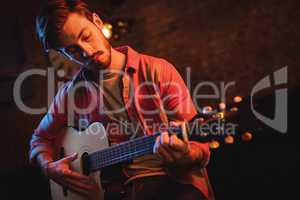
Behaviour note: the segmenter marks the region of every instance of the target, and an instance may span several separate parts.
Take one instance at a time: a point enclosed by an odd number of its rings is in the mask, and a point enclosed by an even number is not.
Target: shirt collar
[[[126,55],[126,64],[125,68],[129,69],[137,70],[139,65],[140,60],[140,56],[139,53],[134,50],[129,46],[119,46],[121,47],[117,47],[114,49]]]
[[[114,48],[114,49],[126,55],[126,63],[125,67],[126,71],[130,69],[134,71],[133,72],[137,70],[139,65],[140,57],[139,53],[134,50],[129,46],[122,46]],[[93,76],[94,76],[87,68],[83,67],[82,67],[77,74],[73,77],[72,82],[75,83],[76,83],[82,80],[93,80]]]

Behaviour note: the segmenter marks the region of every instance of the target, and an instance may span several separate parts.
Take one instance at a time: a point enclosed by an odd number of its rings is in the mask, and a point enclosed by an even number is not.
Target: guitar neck
[[[149,136],[144,136],[136,138],[132,140],[127,141],[102,150],[91,153],[88,157],[89,165],[89,171],[93,172],[101,169],[105,167],[109,166],[123,162],[128,161],[141,156],[152,153],[156,138],[160,133],[159,131],[154,134]],[[198,133],[202,125],[196,121],[191,123],[189,131],[191,133]],[[182,133],[182,127],[178,127],[171,127],[165,130],[171,132],[175,134],[181,139]],[[211,136],[206,134],[202,135],[197,134],[197,139],[190,137],[190,139],[200,141],[207,141]],[[209,121],[204,123],[207,124],[211,122]],[[216,121],[215,119],[211,121]],[[216,137],[215,135],[211,137]],[[195,134],[190,134],[193,135]]]
[[[157,136],[157,134],[153,134],[155,135],[139,137],[135,139],[124,142],[113,146],[106,149],[94,152],[89,155],[89,161],[90,171],[96,171],[108,166],[123,162],[128,161],[133,159],[147,154],[152,153],[155,140]]]

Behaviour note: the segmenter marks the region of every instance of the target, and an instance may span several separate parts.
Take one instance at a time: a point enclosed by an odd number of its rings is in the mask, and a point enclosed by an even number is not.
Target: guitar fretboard
[[[152,153],[155,140],[157,136],[157,134],[153,134],[155,135],[139,137],[135,139],[124,142],[113,146],[106,149],[102,150],[92,153],[89,155],[90,167],[90,171],[96,171],[101,169],[101,168],[109,166],[115,164],[133,159],[146,154]]]
[[[113,165],[119,163],[131,160],[138,157],[148,154],[153,152],[153,148],[156,138],[161,132],[156,132],[155,134],[148,136],[144,136],[133,139],[113,146],[99,151],[94,152],[88,155],[89,165],[89,171],[92,172],[99,170],[105,167]],[[201,124],[197,121],[193,121],[189,129],[190,133],[197,133],[201,128]],[[169,127],[166,131],[174,133],[180,137],[182,132],[182,127]],[[221,136],[209,135],[205,135],[207,134],[201,135],[197,135],[197,141],[199,141],[216,137],[220,137]],[[214,119],[212,120],[206,120],[205,125],[218,120]],[[193,140],[193,137],[189,138]]]

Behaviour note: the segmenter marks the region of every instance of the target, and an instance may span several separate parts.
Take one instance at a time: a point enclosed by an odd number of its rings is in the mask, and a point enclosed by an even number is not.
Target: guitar
[[[120,163],[125,162],[144,155],[152,153],[156,138],[161,132],[157,132],[152,135],[139,137],[110,147],[104,126],[99,122],[93,122],[88,128],[83,131],[79,131],[73,128],[65,128],[62,132],[57,140],[61,142],[55,144],[59,151],[58,159],[76,152],[78,153],[79,159],[77,159],[71,163],[71,169],[80,173],[91,176],[100,187],[100,191],[95,197],[95,199],[102,200],[104,199],[104,191],[101,184],[100,175],[100,170],[107,167]],[[203,112],[198,116],[189,122],[180,126],[170,127],[166,130],[171,134],[175,134],[180,138],[184,138],[187,136],[182,133],[188,133],[189,137],[189,140],[195,140],[205,142],[219,140],[228,137],[237,137],[238,135],[233,132],[227,132],[226,124],[228,125],[227,118],[225,122],[226,117],[232,118],[237,113],[237,109],[225,109],[223,108],[217,112],[211,111]],[[65,188],[51,180],[50,181],[51,194],[53,200],[83,200],[85,198]],[[215,126],[210,131],[211,133],[203,131],[203,127],[208,127],[215,124]]]

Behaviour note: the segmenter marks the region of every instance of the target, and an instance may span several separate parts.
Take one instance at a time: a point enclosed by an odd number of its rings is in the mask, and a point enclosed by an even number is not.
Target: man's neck
[[[94,77],[94,81],[98,82],[100,81],[99,78],[100,78],[99,75],[102,76],[107,73],[111,73],[111,72],[115,73],[119,73],[123,70],[126,63],[126,56],[122,53],[112,48],[111,49],[111,62],[109,66],[107,68],[103,69],[96,69],[92,70],[94,74],[98,74],[98,75]],[[101,75],[100,75],[101,73],[105,73]]]
[[[126,56],[122,53],[118,51],[113,48],[111,48],[111,62],[109,67],[106,69],[111,70],[121,71],[124,67],[126,63]]]

